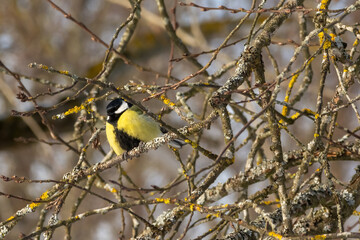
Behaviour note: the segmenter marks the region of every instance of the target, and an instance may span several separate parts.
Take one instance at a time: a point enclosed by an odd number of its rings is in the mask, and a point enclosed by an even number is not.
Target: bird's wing
[[[125,132],[130,136],[138,139],[145,142],[153,139],[162,135],[158,123],[148,116],[144,114],[136,108],[130,108],[121,115],[118,121],[118,129]]]

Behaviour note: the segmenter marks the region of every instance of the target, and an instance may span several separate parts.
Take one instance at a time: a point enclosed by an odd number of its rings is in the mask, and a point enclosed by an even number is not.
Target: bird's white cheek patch
[[[122,102],[121,106],[115,111],[115,114],[120,114],[126,110],[128,109],[128,104],[126,102]]]

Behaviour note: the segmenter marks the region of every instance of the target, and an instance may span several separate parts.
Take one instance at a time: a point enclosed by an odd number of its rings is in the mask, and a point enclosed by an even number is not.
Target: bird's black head
[[[118,98],[116,99],[115,99],[108,104],[106,108],[107,112],[107,121],[110,123],[116,122],[122,113],[132,106],[132,104],[127,102],[124,99]]]

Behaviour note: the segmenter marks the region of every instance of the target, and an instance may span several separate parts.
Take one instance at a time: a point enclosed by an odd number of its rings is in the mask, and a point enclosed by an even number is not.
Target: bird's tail
[[[173,147],[179,149],[177,148],[181,148],[183,145],[187,144],[182,140],[178,139],[173,139],[175,140],[171,140],[169,143],[169,145]]]
[[[173,147],[178,149],[179,148],[180,148],[186,144],[183,140],[178,139],[174,139],[175,140],[171,140],[169,143],[169,145]],[[165,128],[161,127],[160,128],[161,132],[164,134],[168,132]]]

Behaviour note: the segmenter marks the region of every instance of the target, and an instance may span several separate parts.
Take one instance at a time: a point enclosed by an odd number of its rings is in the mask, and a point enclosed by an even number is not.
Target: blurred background
[[[2,0],[0,6],[0,60],[12,71],[22,75],[22,83],[35,95],[71,83],[70,78],[27,67],[31,63],[38,63],[60,70],[66,70],[78,76],[92,78],[100,72],[107,48],[91,39],[90,34],[52,7],[48,1],[36,0]],[[60,180],[65,173],[71,171],[79,157],[62,144],[44,144],[39,139],[53,143],[48,131],[42,124],[39,116],[13,117],[11,111],[32,111],[34,107],[31,102],[22,102],[15,97],[19,91],[16,79],[0,71],[0,176],[21,176],[31,179],[51,179]],[[120,87],[130,83],[152,85],[162,85],[175,82],[164,78],[158,74],[168,75],[172,49],[171,40],[166,32],[155,1],[145,0],[141,5],[141,17],[134,35],[125,50],[124,55],[140,66],[152,69],[152,71],[145,71],[119,60],[106,80]],[[212,50],[217,48],[245,14],[219,10],[203,11],[199,8],[179,5],[178,1],[165,1],[169,11],[176,6],[177,34],[194,54]],[[108,0],[104,1],[90,0],[64,1],[53,1],[78,21],[82,23],[105,42],[109,44],[116,30],[128,17],[132,9],[126,0]],[[161,187],[171,182],[181,169],[171,150],[164,146],[159,149],[143,155],[138,159],[121,164],[125,172],[138,187],[149,188],[154,185]],[[288,64],[296,46],[300,42],[298,22],[298,14],[294,13],[276,33],[268,52],[263,52],[267,81],[274,81],[277,75],[269,55],[269,51],[277,62],[280,71]],[[116,239],[119,235],[121,220],[119,210],[100,216],[90,217],[76,224],[72,231],[73,239]],[[235,44],[223,49],[208,69],[209,74],[216,73],[226,64],[236,61],[243,50],[255,15],[251,15],[229,41]],[[64,112],[87,99],[89,92],[83,91],[77,99],[46,114],[57,133],[68,142],[73,138],[74,124],[79,114],[70,115],[64,119],[52,119],[56,114]],[[35,199],[53,183],[20,183],[0,181],[0,192],[21,196],[26,199]],[[225,147],[220,120],[217,120],[209,130],[205,130],[200,142],[202,146],[218,154]],[[314,110],[318,88],[321,56],[313,61],[314,74],[310,88],[300,102],[296,105],[297,109],[308,108]],[[251,144],[246,144],[237,152],[235,163],[221,174],[215,183],[223,182],[243,169]],[[314,125],[312,120],[304,117],[288,129],[306,145],[313,137]],[[24,201],[0,196],[0,222],[5,220],[28,203]],[[172,62],[171,76],[179,80],[199,70],[185,59]],[[211,0],[193,2],[199,5],[216,8],[222,5],[235,9],[240,8],[251,9],[251,1]],[[14,228],[8,239],[14,239],[22,233],[29,233],[33,230],[38,217],[38,212],[29,215]],[[351,130],[359,125],[352,108],[344,108],[338,118],[338,124]],[[335,176],[347,182],[354,171],[350,162],[346,164],[331,163]],[[66,91],[53,97],[48,95],[38,98],[39,106],[50,107],[75,93]],[[187,103],[193,113],[201,113],[209,89],[189,99]],[[338,82],[333,68],[326,82],[325,96],[327,101],[331,99]],[[81,212],[105,206],[104,202],[90,195],[77,212]],[[178,128],[188,124],[174,113],[163,116],[163,120],[171,126]],[[103,157],[101,151],[91,148],[87,153],[87,159],[92,164],[99,162]],[[158,113],[165,105],[158,100],[154,99],[143,103],[154,113]],[[118,169],[111,169],[101,174],[106,181],[118,179]],[[285,150],[297,149],[296,143],[284,133],[283,146]],[[342,9],[355,1],[331,1],[330,9]],[[74,190],[63,208],[70,210],[80,191]],[[220,86],[235,72],[233,67],[215,81]],[[96,102],[97,111],[104,117],[108,99]],[[196,163],[199,169],[209,165],[212,161],[201,155]],[[177,92],[186,92],[186,87],[166,92],[169,98],[175,102]],[[204,66],[210,59],[212,53],[199,55],[196,59]],[[110,149],[103,131],[100,138],[101,147],[107,153]],[[184,160],[192,154],[191,146],[184,146],[180,153]],[[360,16],[358,12],[344,19],[344,23],[359,22]],[[308,32],[314,29],[312,12],[306,15]],[[354,41],[354,36],[346,32],[341,38],[351,46]],[[357,82],[349,91],[349,95],[353,98],[360,94]],[[224,204],[234,202],[237,198],[236,193],[221,200]],[[172,58],[183,58],[183,53],[175,46]],[[232,119],[234,133],[242,128],[243,124]],[[305,8],[316,8],[318,1],[305,1]],[[207,80],[202,74],[188,81],[194,83]],[[319,46],[315,38],[310,44],[310,51],[315,52]],[[147,93],[137,93],[132,96],[139,101],[148,96]],[[54,239],[63,239],[64,231],[60,229],[55,232]],[[266,1],[264,8],[270,8],[277,5],[279,1]],[[302,55],[293,66],[293,71],[301,66],[304,60]],[[234,145],[239,146],[248,136],[243,133]],[[264,13],[258,19],[259,26],[271,13]],[[239,94],[233,96],[233,101],[243,101],[245,97]],[[260,108],[251,102],[247,108],[257,112]],[[287,84],[284,85],[278,99],[283,101]],[[166,206],[157,207],[155,217],[165,210]],[[145,212],[144,208],[138,207],[134,211],[140,215]],[[249,187],[249,193],[257,191],[260,185]],[[200,232],[212,227],[210,223],[199,228]],[[97,120],[94,127],[101,128],[105,123]],[[186,182],[176,188],[186,190]],[[335,136],[343,136],[343,132],[336,130]],[[84,136],[88,139],[92,132],[87,132]],[[98,190],[110,198],[110,193]],[[64,220],[69,212],[63,211]],[[300,77],[295,90],[302,81]],[[118,45],[119,37],[113,45]],[[130,230],[123,235],[129,236]],[[128,195],[137,195],[129,191]],[[268,148],[266,154],[271,154]],[[191,229],[188,236],[192,236]],[[109,99],[117,96],[111,95]]]

